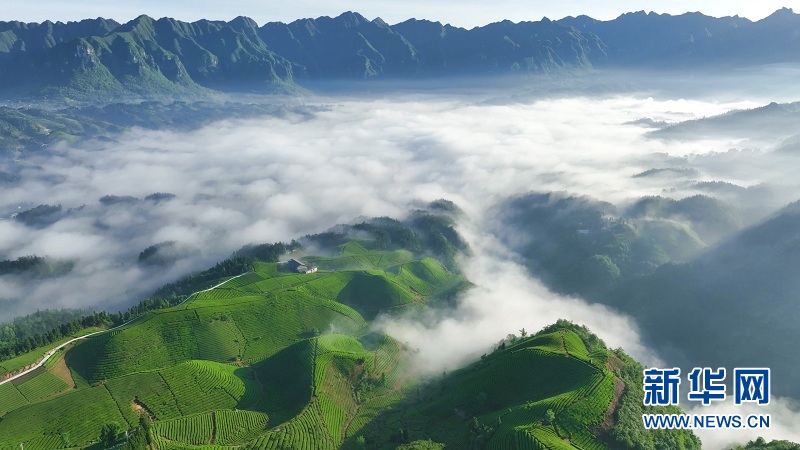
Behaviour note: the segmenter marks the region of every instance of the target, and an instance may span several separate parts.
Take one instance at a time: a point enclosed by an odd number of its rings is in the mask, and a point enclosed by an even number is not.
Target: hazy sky
[[[445,1],[412,0],[401,2],[385,0],[297,0],[290,2],[269,2],[262,0],[233,0],[221,2],[217,0],[143,0],[123,2],[112,2],[105,0],[79,0],[67,2],[60,0],[42,0],[35,2],[16,0],[4,0],[0,15],[0,20],[42,21],[48,19],[66,21],[99,16],[125,21],[142,14],[158,17],[167,16],[190,21],[202,18],[228,20],[240,15],[246,15],[261,23],[272,21],[290,21],[297,18],[335,15],[348,10],[357,11],[370,18],[380,17],[390,23],[396,23],[412,17],[436,20],[464,27],[476,26],[504,19],[516,21],[540,19],[544,16],[556,19],[569,15],[586,14],[599,19],[611,19],[625,12],[642,10],[676,14],[692,11],[699,11],[712,16],[738,15],[758,20],[784,6],[800,10],[800,0],[763,0],[756,2],[749,0],[701,1],[693,0],[619,0],[612,2],[602,2],[595,0],[567,0],[558,2],[539,0],[499,0],[492,2],[471,0]]]

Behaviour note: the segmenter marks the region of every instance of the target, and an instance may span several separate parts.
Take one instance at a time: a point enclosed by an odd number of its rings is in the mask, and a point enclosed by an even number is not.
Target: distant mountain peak
[[[425,25],[429,26],[433,25],[438,26],[443,26],[443,24],[439,21],[432,21],[427,19],[423,19],[411,18],[397,24],[408,24]]]
[[[137,17],[129,22],[130,23],[153,23],[157,20],[152,17],[146,14],[142,14]]]
[[[762,20],[766,21],[779,19],[777,20],[791,20],[796,18],[797,16],[792,8],[784,7],[776,11]]]
[[[635,17],[637,16],[642,17],[647,16],[647,12],[644,10],[640,10],[638,11],[634,11],[626,13],[624,13],[619,17]]]
[[[121,25],[114,30],[120,32],[130,32],[136,30],[140,31],[143,29],[151,29],[157,21],[151,17],[147,15],[141,15]]]
[[[362,23],[369,22],[365,17],[360,14],[356,12],[351,11],[347,11],[334,18],[334,20],[339,21],[344,21],[348,27],[355,27],[361,25]]]
[[[246,16],[238,16],[231,21],[227,23],[236,28],[258,28],[257,22],[251,18]]]

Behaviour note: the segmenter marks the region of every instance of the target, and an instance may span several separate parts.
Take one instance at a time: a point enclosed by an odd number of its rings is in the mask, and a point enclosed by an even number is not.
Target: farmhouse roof
[[[296,270],[300,267],[305,265],[303,263],[296,259],[291,259],[287,262],[287,266],[292,270]]]

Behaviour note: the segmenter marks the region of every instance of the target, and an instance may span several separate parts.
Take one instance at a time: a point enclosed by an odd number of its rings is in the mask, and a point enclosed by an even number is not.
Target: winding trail
[[[43,366],[54,354],[63,348],[77,341],[97,335],[114,331],[124,327],[138,319],[138,317],[115,327],[109,329],[91,333],[75,338],[63,343],[47,352],[37,364],[23,371],[4,380],[0,381],[0,385],[7,383],[24,376]],[[181,306],[197,294],[215,289],[232,280],[247,274],[251,272],[246,272],[239,275],[229,278],[222,282],[216,285],[206,289],[194,292],[188,296],[178,304],[173,307]]]

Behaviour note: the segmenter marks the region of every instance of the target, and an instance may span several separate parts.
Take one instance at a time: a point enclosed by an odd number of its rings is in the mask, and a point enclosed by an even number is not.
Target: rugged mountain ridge
[[[599,36],[608,47],[608,59],[594,59],[595,64],[620,67],[634,67],[673,68],[723,66],[737,67],[786,62],[797,62],[800,58],[800,36],[797,32],[800,21],[800,16],[788,8],[782,8],[766,18],[755,22],[738,16],[717,18],[694,12],[677,15],[637,12],[624,14],[613,20],[601,21],[585,16],[567,17],[558,21],[562,25]]]
[[[124,24],[102,18],[66,23],[45,23],[0,22],[0,95],[8,98],[27,97],[83,98],[102,94],[148,96],[203,93],[207,90],[258,92],[286,92],[315,81],[416,78],[450,76],[525,75],[585,71],[595,67],[700,68],[712,65],[730,67],[800,61],[800,16],[785,8],[758,22],[738,17],[713,18],[696,12],[679,15],[630,13],[606,22],[584,16],[516,23],[507,20],[469,29],[414,18],[391,26],[379,18],[369,20],[354,11],[337,16],[303,19],[288,23],[272,22],[260,26],[251,18],[239,17],[228,22],[203,20],[190,23],[168,18],[154,19],[144,15]]]

